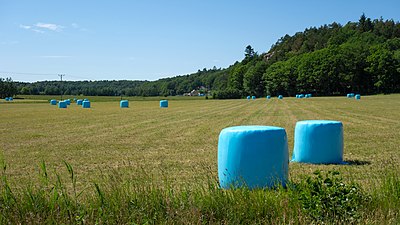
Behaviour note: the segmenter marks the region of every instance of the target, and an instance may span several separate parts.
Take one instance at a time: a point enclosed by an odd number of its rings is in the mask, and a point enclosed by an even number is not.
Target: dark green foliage
[[[12,97],[17,94],[17,87],[15,83],[13,82],[11,78],[8,78],[4,79],[0,77],[0,98],[11,97]]]
[[[360,186],[354,183],[348,184],[345,183],[339,173],[335,171],[331,171],[324,173],[316,170],[313,177],[308,177],[296,186],[297,192],[295,197],[301,202],[302,208],[313,220],[324,222],[332,222],[339,221],[342,223],[356,223],[361,217],[361,208],[368,203],[369,197],[361,190]]]

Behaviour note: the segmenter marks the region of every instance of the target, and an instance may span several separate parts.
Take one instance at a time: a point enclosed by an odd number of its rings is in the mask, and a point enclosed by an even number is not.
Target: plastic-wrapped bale
[[[70,105],[71,102],[70,99],[65,99],[67,100],[63,100],[68,104],[66,105]]]
[[[355,95],[355,99],[358,100],[360,100],[361,97],[360,94],[356,94],[358,95]]]
[[[13,101],[13,97],[9,97],[9,101]]]
[[[251,97],[249,96],[247,96],[247,100],[250,100]]]
[[[58,108],[67,108],[67,103],[64,101],[59,101],[58,104]]]
[[[343,126],[340,121],[320,120],[307,120],[297,122],[295,127],[294,142],[292,161],[297,162],[319,164],[339,164],[343,163]]]
[[[57,100],[53,99],[51,101],[50,99],[50,104],[53,105],[57,105]]]
[[[278,99],[283,99],[283,97],[284,96],[280,95],[279,94]]]
[[[7,97],[6,96],[5,101],[9,101],[9,98]]]
[[[86,98],[84,99],[82,100],[84,101],[90,101]]]
[[[271,96],[269,95],[266,96],[267,99],[271,99]]]
[[[305,97],[304,94],[300,94],[299,97],[300,98],[304,98]]]
[[[83,100],[81,99],[79,99],[76,101],[77,105],[82,105]]]
[[[161,100],[160,103],[160,107],[163,108],[168,108],[168,100]]]
[[[256,98],[256,96],[252,96],[251,99],[255,100]]]
[[[311,98],[312,96],[312,94],[306,94],[305,97],[307,98]]]
[[[237,126],[225,128],[220,132],[218,144],[218,174],[220,186],[225,189],[233,187],[247,187],[251,189],[257,188],[272,187],[279,185],[285,186],[288,178],[288,149],[286,132],[284,128],[268,126]]]
[[[300,95],[296,94],[296,98],[300,97],[298,96]]]
[[[120,108],[128,108],[129,107],[129,103],[128,100],[121,100],[120,103]]]
[[[90,101],[86,100],[85,100],[83,101],[82,102],[82,108],[90,108],[91,106]]]

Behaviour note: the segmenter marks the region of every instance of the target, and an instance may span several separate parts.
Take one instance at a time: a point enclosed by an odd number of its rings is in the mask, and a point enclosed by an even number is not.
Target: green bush
[[[362,206],[370,200],[369,196],[365,193],[362,190],[358,184],[354,183],[347,184],[343,182],[343,179],[339,173],[335,171],[330,171],[323,173],[320,171],[315,171],[314,176],[308,177],[297,185],[296,186],[295,197],[300,201],[303,211],[314,220],[319,221],[338,221],[348,223],[353,223],[360,219]]]

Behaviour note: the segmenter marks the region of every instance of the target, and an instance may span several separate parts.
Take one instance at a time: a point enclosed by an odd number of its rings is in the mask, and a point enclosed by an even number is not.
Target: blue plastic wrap
[[[343,126],[340,121],[318,120],[307,120],[297,122],[295,127],[294,146],[292,161],[297,162],[321,164],[339,164],[343,163]]]
[[[6,96],[5,101],[9,101],[9,98],[7,97]]]
[[[251,97],[249,96],[247,96],[247,100],[250,100]]]
[[[65,101],[62,101],[58,102],[58,108],[67,108],[67,103]]]
[[[53,105],[57,105],[57,100],[53,99],[51,101],[50,99],[50,104]]]
[[[251,189],[256,188],[273,187],[282,184],[284,187],[288,178],[288,150],[286,133],[284,128],[268,126],[237,126],[223,129],[220,133],[218,144],[218,173],[220,185],[223,189],[228,189],[232,186],[237,187],[245,186]]]
[[[121,100],[120,103],[120,108],[128,108],[129,107],[129,103],[128,100]]]
[[[278,99],[283,99],[283,97],[284,96],[280,95],[279,94]]]
[[[161,100],[160,103],[160,107],[163,108],[167,108],[168,106],[168,100]]]
[[[65,99],[67,100],[63,100],[68,104],[66,105],[70,105],[70,99]]]
[[[81,99],[79,99],[76,101],[77,105],[82,105],[83,100]]]
[[[266,98],[269,99],[272,97],[269,95],[267,95]]]
[[[90,101],[85,100],[83,101],[82,102],[82,108],[90,108],[91,106]]]
[[[356,94],[358,95],[355,95],[355,99],[358,100],[360,100],[361,97],[360,94]]]
[[[254,96],[250,97],[254,100],[256,99],[256,96]]]

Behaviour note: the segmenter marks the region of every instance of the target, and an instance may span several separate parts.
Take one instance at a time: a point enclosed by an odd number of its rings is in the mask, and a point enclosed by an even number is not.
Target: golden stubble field
[[[49,170],[66,176],[64,160],[73,166],[79,186],[87,186],[104,174],[117,173],[127,179],[146,174],[156,179],[167,179],[176,183],[185,182],[206,182],[205,177],[217,178],[217,147],[219,131],[226,127],[240,125],[271,125],[285,128],[288,136],[290,158],[293,146],[295,121],[311,119],[338,120],[343,122],[345,143],[344,158],[350,165],[315,165],[290,163],[290,177],[295,180],[318,169],[341,171],[345,178],[354,180],[366,186],[377,183],[382,173],[399,168],[400,134],[400,95],[389,95],[385,96],[362,96],[361,101],[339,97],[324,97],[307,99],[285,98],[281,100],[276,99],[238,100],[171,100],[168,108],[159,108],[158,101],[130,101],[129,108],[121,109],[118,101],[104,102],[91,102],[91,109],[84,109],[73,103],[66,109],[60,109],[47,103],[30,103],[26,101],[21,105],[17,99],[14,103],[0,102],[0,134],[1,140],[0,149],[2,157],[7,165],[7,174],[11,183],[17,184],[38,182],[39,164],[45,161]]]

